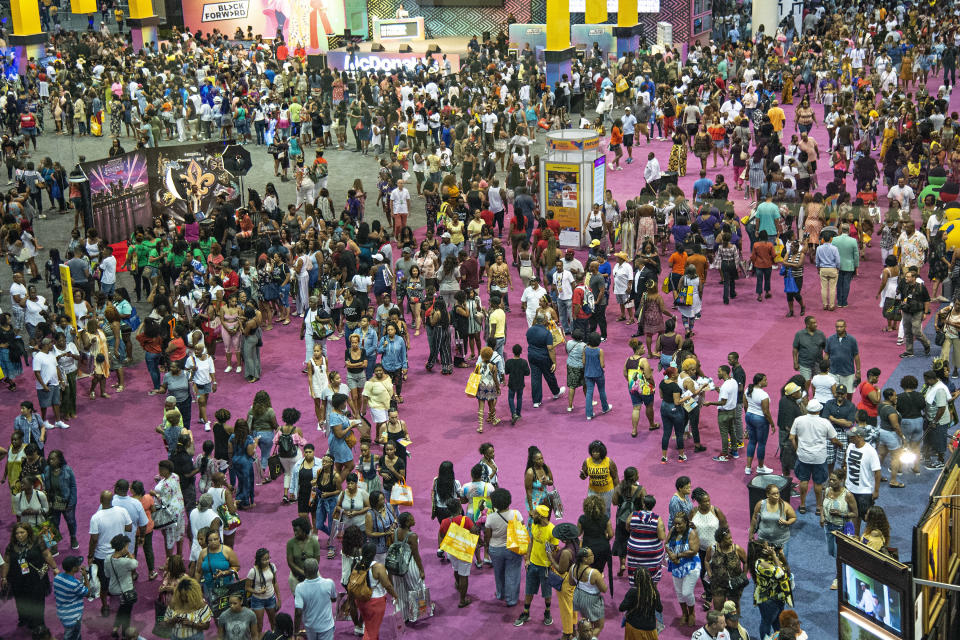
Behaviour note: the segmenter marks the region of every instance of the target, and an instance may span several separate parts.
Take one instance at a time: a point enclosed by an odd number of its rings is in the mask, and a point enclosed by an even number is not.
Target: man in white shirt
[[[307,558],[302,561],[305,579],[295,586],[295,629],[305,629],[307,637],[313,640],[334,640],[334,620],[333,607],[337,599],[337,590],[333,581],[318,576],[318,561],[314,558]],[[377,586],[374,590],[374,596],[384,597],[383,587]]]
[[[555,272],[553,278],[553,284],[558,294],[558,311],[560,318],[561,326],[565,334],[570,334],[570,328],[573,291],[573,287],[576,279],[574,271],[564,268]]]
[[[410,195],[404,184],[402,179],[397,181],[397,186],[390,194],[390,198],[392,206],[393,227],[393,233],[394,237],[399,237],[399,230],[405,226],[409,210]]]
[[[540,305],[540,301],[543,297],[548,296],[548,292],[545,287],[540,286],[538,279],[535,277],[531,278],[520,299],[522,308],[525,312],[529,328],[532,326]]]
[[[657,190],[659,187],[659,181],[662,175],[660,164],[654,152],[650,152],[648,155],[648,161],[646,164],[644,171],[644,178],[647,185],[652,189]]]
[[[823,406],[817,399],[811,399],[806,406],[807,413],[796,418],[790,430],[790,441],[797,453],[797,461],[794,468],[796,476],[800,481],[800,504],[801,514],[806,512],[805,502],[809,483],[812,475],[817,510],[821,508],[823,496],[823,486],[828,477],[827,454],[827,443],[831,442],[835,446],[841,446],[841,442],[837,439],[837,433],[830,421],[820,416]]]
[[[149,521],[141,502],[137,499],[129,496],[129,482],[124,479],[119,479],[114,486],[114,495],[112,501],[112,506],[116,507],[120,507],[126,510],[131,520],[132,526],[136,528],[136,535],[132,537],[128,546],[130,553],[136,556],[137,547],[143,542],[143,538]],[[152,580],[157,575],[153,572]]]
[[[906,183],[906,178],[902,175],[898,180],[898,184],[890,188],[887,195],[890,202],[897,201],[901,207],[901,211],[907,214],[911,212],[916,195],[911,186]]]
[[[57,357],[52,353],[53,341],[49,338],[45,338],[41,341],[40,348],[34,354],[32,367],[36,381],[36,387],[39,405],[44,427],[48,429],[59,428],[67,429],[69,425],[62,421],[60,415],[61,389],[65,382],[58,366]],[[55,425],[48,422],[46,418],[47,408],[51,408],[55,419]]]
[[[856,426],[847,432],[848,444],[845,454],[846,477],[845,486],[854,496],[857,506],[857,513],[853,519],[855,535],[859,537],[861,520],[863,520],[868,509],[872,506],[879,495],[879,485],[881,481],[881,465],[878,454],[873,446],[866,442],[865,438],[869,435],[869,430],[861,426]]]
[[[101,292],[109,298],[115,289],[117,264],[116,258],[113,255],[113,248],[108,245],[104,249],[104,253],[105,257],[101,260],[100,265],[101,274],[100,283]]]
[[[718,426],[720,433],[722,450],[720,455],[712,459],[718,462],[726,462],[730,460],[729,455],[735,458],[739,457],[738,450],[736,446],[735,426],[736,412],[738,401],[739,386],[737,382],[732,376],[732,371],[730,365],[721,365],[718,369],[718,379],[722,381],[719,390],[719,397],[717,401],[703,402],[704,406],[718,406]]]
[[[127,510],[120,506],[113,506],[113,499],[114,495],[110,490],[100,493],[100,509],[91,516],[89,532],[88,563],[97,565],[101,586],[100,595],[102,604],[101,611],[102,616],[109,615],[109,583],[105,569],[104,562],[113,552],[111,541],[115,536],[122,534],[132,537],[132,520]]]
[[[584,270],[583,264],[579,260],[575,258],[575,251],[571,247],[565,250],[565,255],[562,261],[562,266],[565,271],[571,271],[576,270],[577,272],[582,274]]]
[[[631,111],[631,107],[627,106],[624,114],[621,118],[623,138],[623,144],[626,146],[628,154],[627,164],[633,164],[632,149],[634,141],[635,128],[637,124],[637,119]]]
[[[9,293],[11,313],[12,325],[15,330],[22,331],[25,327],[25,312],[22,304],[27,295],[28,291],[24,281],[24,277],[23,273],[15,273],[12,278],[12,282],[9,289]]]
[[[615,254],[617,262],[612,268],[611,273],[611,277],[613,284],[613,294],[620,308],[620,315],[616,320],[632,323],[634,311],[632,307],[628,310],[626,305],[630,298],[630,289],[633,278],[633,269],[628,260],[628,255],[622,251]]]

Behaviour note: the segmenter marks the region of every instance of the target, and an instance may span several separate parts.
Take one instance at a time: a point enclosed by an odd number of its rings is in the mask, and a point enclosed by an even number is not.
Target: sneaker
[[[924,466],[929,470],[936,470],[944,468],[945,465],[944,462],[937,460],[933,460],[926,462]]]
[[[662,458],[661,456],[661,464],[667,464],[668,460],[667,457],[663,456]]]
[[[761,466],[757,467],[757,473],[760,474],[772,474],[774,470],[770,468],[765,466]]]
[[[751,475],[752,472],[751,467],[747,466],[746,468],[745,466],[745,475]]]
[[[591,421],[593,418],[593,416],[588,416],[587,415],[586,420]]]
[[[566,387],[565,386],[561,386],[558,393],[553,395],[552,398],[555,400],[560,398],[564,393],[566,389]]]
[[[568,411],[566,412],[572,412],[573,408],[568,406],[566,410]]]
[[[49,430],[56,428],[55,426],[48,421],[45,420],[42,424],[43,427]]]
[[[738,441],[736,444],[736,448],[739,449],[744,448],[745,445],[744,444],[742,441]]]
[[[231,366],[227,366],[224,370],[224,373],[229,373],[232,371],[232,367]]]
[[[681,462],[686,462],[687,460],[687,456],[684,454],[680,454],[678,457],[678,461]]]
[[[358,636],[362,636],[364,632],[364,628],[363,625],[355,625],[353,631],[354,635]]]
[[[728,462],[729,458],[725,455],[721,455],[719,456],[714,456],[712,459],[717,462]]]
[[[55,424],[56,427],[62,429],[66,429],[70,428],[70,425],[66,423],[61,420],[58,420]]]
[[[545,612],[543,620],[543,624],[546,626],[550,626],[553,624],[553,620],[550,614],[546,613]]]
[[[71,537],[70,548],[74,550],[79,549],[79,541],[74,536],[72,539]]]
[[[739,459],[739,454],[735,449],[733,452],[732,450],[731,457],[734,459]]]
[[[533,403],[532,407],[533,406],[535,408],[539,408],[541,405],[541,403]]]
[[[601,415],[604,414],[609,413],[611,410],[612,412],[613,407],[612,405],[608,405],[607,409],[601,411]]]
[[[519,418],[519,416],[515,414],[513,414],[511,418],[511,425],[514,425],[517,421]]]
[[[211,423],[209,420],[204,422],[204,431],[207,432],[211,431]]]
[[[528,621],[530,617],[528,613],[522,613],[513,623],[515,627],[519,627],[524,625]]]
[[[634,159],[632,158],[628,158],[626,163],[628,164],[632,164],[634,161]]]

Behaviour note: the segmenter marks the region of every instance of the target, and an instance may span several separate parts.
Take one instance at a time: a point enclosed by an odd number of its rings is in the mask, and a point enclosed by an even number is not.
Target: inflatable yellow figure
[[[960,203],[946,209],[944,215],[944,220],[941,224],[944,240],[949,251],[954,251],[960,249]]]

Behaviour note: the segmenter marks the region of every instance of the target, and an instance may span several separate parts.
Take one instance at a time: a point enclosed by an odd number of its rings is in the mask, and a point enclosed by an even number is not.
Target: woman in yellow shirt
[[[616,464],[607,455],[607,448],[601,440],[594,440],[588,447],[589,457],[584,461],[581,469],[580,478],[585,480],[589,478],[588,487],[588,495],[596,495],[602,498],[605,504],[607,514],[609,518],[614,488],[619,482]]]

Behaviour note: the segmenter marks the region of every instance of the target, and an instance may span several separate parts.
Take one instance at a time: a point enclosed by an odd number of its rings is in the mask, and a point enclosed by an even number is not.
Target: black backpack
[[[392,543],[388,549],[384,561],[384,566],[388,573],[392,575],[403,576],[408,572],[412,558],[412,552],[405,538],[402,540],[398,540]]]
[[[633,496],[622,496],[621,499],[617,514],[617,522],[626,525],[628,525],[635,510],[635,499],[637,491],[635,490]]]
[[[297,448],[293,439],[292,434],[285,434],[281,433],[278,439],[278,453],[281,458],[292,458],[297,456]]]

